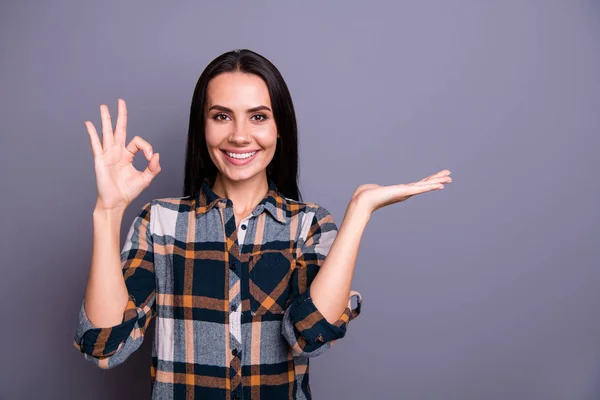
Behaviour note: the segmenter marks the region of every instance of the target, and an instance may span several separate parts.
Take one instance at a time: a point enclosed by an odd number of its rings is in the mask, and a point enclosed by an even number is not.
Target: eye
[[[257,114],[252,117],[261,117],[263,118],[258,120],[260,121],[266,121],[264,120],[268,119],[266,115],[262,114]]]
[[[219,121],[223,121],[223,119],[218,118],[222,116],[225,117],[229,117],[225,114],[221,113],[218,113],[213,116],[213,119]]]

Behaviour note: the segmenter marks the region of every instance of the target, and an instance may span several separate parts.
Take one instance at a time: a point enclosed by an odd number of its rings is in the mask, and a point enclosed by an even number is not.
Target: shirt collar
[[[269,212],[273,218],[281,223],[286,224],[289,220],[286,199],[278,190],[274,182],[271,178],[267,178],[268,182],[268,191],[266,195],[253,211],[251,216],[257,216],[265,210]],[[199,190],[195,197],[195,206],[196,216],[206,213],[214,207],[224,208],[234,206],[230,199],[221,197],[214,192],[210,185],[210,178],[205,177]]]

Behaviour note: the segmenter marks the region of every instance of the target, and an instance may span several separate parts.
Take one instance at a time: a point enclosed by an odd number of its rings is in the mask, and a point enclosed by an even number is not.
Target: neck
[[[262,200],[266,195],[268,191],[268,183],[266,174],[259,174],[249,179],[241,181],[232,181],[218,172],[212,189],[218,196],[230,199],[233,204],[235,214],[244,215],[251,213],[254,209]]]

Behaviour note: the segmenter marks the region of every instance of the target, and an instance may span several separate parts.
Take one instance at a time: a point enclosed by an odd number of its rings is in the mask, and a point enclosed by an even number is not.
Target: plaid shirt
[[[310,295],[309,287],[326,257],[337,233],[337,227],[330,213],[318,204],[295,201],[283,196],[269,178],[269,192],[248,217],[241,220],[237,229],[232,200],[216,195],[205,178],[199,193],[186,197],[155,199],[145,205],[135,218],[128,232],[120,258],[129,298],[121,324],[108,328],[95,328],[88,319],[82,301],[74,345],[86,358],[105,370],[121,364],[140,346],[152,317],[156,318],[151,369],[152,399],[312,399],[309,381],[309,358],[322,354],[345,335],[348,323],[360,314],[362,298],[359,292],[351,291],[346,309],[335,323],[329,323],[315,306]],[[356,307],[352,309],[351,298],[356,297]]]

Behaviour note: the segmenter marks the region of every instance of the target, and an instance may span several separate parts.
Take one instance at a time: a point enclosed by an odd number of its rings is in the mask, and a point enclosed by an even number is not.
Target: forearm
[[[365,228],[370,218],[370,213],[355,201],[351,201],[347,209],[335,239],[324,262],[311,284],[310,291],[313,302],[322,315],[331,323],[335,322],[345,310],[350,296],[351,286],[361,238]]]
[[[93,242],[92,259],[85,297],[85,311],[91,323],[98,328],[115,326],[122,322],[123,314],[128,302],[128,293],[121,268],[120,253],[120,232],[123,215],[123,211],[112,211],[94,210],[93,217]]]

